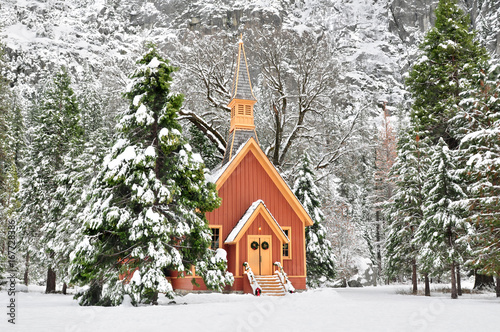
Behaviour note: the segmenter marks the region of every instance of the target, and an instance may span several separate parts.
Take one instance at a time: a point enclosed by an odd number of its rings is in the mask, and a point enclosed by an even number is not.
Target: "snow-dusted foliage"
[[[65,157],[63,169],[58,173],[55,179],[57,187],[53,197],[52,212],[55,217],[47,221],[43,227],[43,231],[47,239],[46,247],[51,249],[54,254],[53,259],[55,263],[53,268],[57,271],[59,280],[68,283],[68,271],[70,253],[74,250],[80,235],[81,221],[78,217],[84,210],[87,202],[85,198],[88,192],[90,183],[98,171],[104,157],[110,137],[105,129],[101,128],[89,134],[86,130],[84,136],[88,136],[87,141],[78,146]]]
[[[359,267],[358,261],[365,259],[362,257],[367,257],[366,247],[366,243],[363,237],[362,230],[352,214],[352,207],[345,203],[345,201],[340,201],[333,204],[326,211],[327,218],[324,226],[327,228],[328,238],[332,244],[332,249],[335,256],[335,264],[336,280],[340,280],[342,284],[347,285],[349,281],[353,280],[360,281],[364,278],[363,271]],[[361,279],[355,278],[357,274]]]
[[[460,115],[464,97],[462,93],[473,85],[474,77],[484,66],[489,57],[488,53],[476,38],[475,32],[471,27],[470,20],[455,0],[440,0],[435,11],[436,19],[435,26],[427,32],[420,46],[421,53],[409,73],[407,82],[413,98],[411,117],[411,126],[424,133],[426,140],[438,145],[431,151],[413,148],[400,139],[400,147],[408,146],[404,150],[420,153],[420,169],[409,172],[397,164],[404,159],[400,157],[394,168],[398,181],[394,202],[390,204],[389,215],[392,223],[387,248],[390,270],[399,271],[400,249],[412,258],[414,290],[416,293],[416,264],[427,279],[430,273],[440,273],[443,269],[451,267],[452,299],[457,297],[455,268],[461,264],[469,250],[467,242],[456,241],[459,236],[470,232],[470,228],[461,215],[466,209],[455,205],[455,201],[463,199],[465,195],[462,189],[463,180],[457,174],[466,174],[461,170],[455,173],[455,167],[462,168],[457,157],[464,158],[450,150],[456,149],[467,128],[455,124],[467,122],[467,118]],[[413,183],[402,181],[406,175],[419,180]],[[424,161],[425,155],[432,154],[432,161]],[[413,192],[406,200],[401,200],[401,194],[406,195]],[[406,237],[398,230],[407,228]],[[406,220],[403,225],[398,226],[397,220]],[[409,266],[408,262],[403,262],[402,266]],[[453,118],[451,127],[447,122]],[[408,135],[416,135],[409,130]]]
[[[456,174],[456,167],[453,153],[441,137],[438,143],[432,150],[431,162],[426,175],[426,179],[423,189],[425,195],[424,204],[424,213],[422,221],[418,227],[413,241],[419,250],[417,261],[420,270],[429,273],[438,272],[447,268],[451,269],[452,283],[451,287],[453,299],[457,297],[455,280],[456,266],[462,264],[466,256],[470,251],[467,243],[457,243],[456,239],[461,235],[469,233],[468,224],[464,222],[458,209],[452,207],[453,202],[466,197],[460,185],[461,180]]]
[[[15,154],[13,147],[13,117],[14,113],[10,104],[11,96],[7,83],[2,74],[4,66],[3,45],[0,43],[0,249],[0,279],[3,279],[3,273],[7,268],[9,234],[12,241],[15,240],[15,230],[13,226],[13,213],[16,206],[14,196],[18,189],[17,169],[15,163]],[[9,228],[9,220],[11,228]]]
[[[211,170],[221,163],[223,155],[217,152],[217,146],[205,136],[202,131],[197,128],[197,127],[193,125],[189,127],[189,132],[190,136],[189,141],[193,148],[193,152],[198,153],[201,155],[207,168]]]
[[[172,74],[176,69],[160,56],[152,45],[147,52],[137,63],[137,67],[127,87],[126,97],[130,100],[130,108],[123,116],[118,126],[119,133],[116,142],[104,160],[101,171],[93,181],[86,208],[81,214],[82,227],[80,240],[72,254],[71,274],[73,281],[92,285],[82,297],[80,304],[116,305],[122,302],[123,294],[128,293],[135,303],[155,303],[158,292],[172,296],[172,289],[164,274],[165,269],[183,272],[196,265],[198,273],[204,276],[207,287],[218,289],[228,282],[232,282],[232,276],[225,272],[226,263],[208,249],[211,238],[203,212],[214,210],[220,203],[214,184],[206,182],[205,177],[207,171],[200,156],[194,153],[181,134],[181,128],[176,119],[184,96],[170,93]]]
[[[9,135],[10,127],[9,115],[11,112],[11,108],[9,104],[10,93],[7,87],[7,82],[1,73],[4,66],[3,49],[3,45],[0,43],[0,188],[4,188],[5,185],[10,162],[12,161],[9,149],[10,141]],[[3,200],[5,199],[3,196],[4,190],[1,190],[0,202],[2,207],[4,206]]]
[[[223,290],[223,286],[228,284],[232,285],[234,282],[234,277],[231,273],[226,272],[227,264],[227,253],[223,248],[219,248],[215,250],[215,255],[211,256],[208,260],[201,260],[196,263],[196,273],[203,276],[205,284],[210,285],[210,289],[211,288],[219,292]]]
[[[471,26],[469,18],[458,5],[456,0],[440,0],[435,12],[436,16],[435,27],[426,33],[423,43],[420,45],[421,53],[410,71],[407,83],[414,99],[412,107],[412,116],[414,123],[418,123],[420,130],[428,131],[435,143],[439,137],[443,137],[451,148],[456,147],[457,143],[451,136],[446,122],[455,115],[458,109],[460,94],[468,84],[468,80],[474,73],[478,71],[488,58],[487,51],[475,37],[475,31],[471,30]]]
[[[500,14],[499,16],[500,3],[496,0],[485,0],[481,1],[477,1],[480,6],[480,11],[476,21],[477,21],[476,29],[478,30],[478,34],[486,45],[489,50],[498,54],[500,53],[500,41],[499,37],[500,27]]]
[[[429,152],[428,138],[421,139],[421,134],[411,128],[406,131],[400,138],[398,144],[398,154],[391,171],[395,179],[396,187],[392,200],[388,203],[386,210],[388,229],[385,251],[387,262],[386,273],[391,277],[413,270],[413,278],[416,278],[416,258],[418,247],[414,240],[415,234],[424,214],[423,209],[425,194],[423,189],[429,164],[428,156]]]
[[[500,66],[496,60],[475,76],[475,87],[463,93],[462,109],[451,122],[460,141],[458,152],[460,164],[460,173],[463,177],[467,186],[467,197],[456,203],[457,207],[467,211],[465,218],[470,224],[474,231],[470,234],[465,234],[458,242],[469,243],[473,246],[473,252],[468,262],[472,266],[489,275],[498,274],[500,266],[499,253],[498,249],[500,241],[499,231],[500,227],[500,128]]]
[[[33,263],[40,273],[43,267],[48,267],[47,288],[48,293],[55,291],[55,270],[58,263],[56,252],[62,250],[61,244],[53,241],[62,218],[61,211],[65,207],[56,196],[58,185],[57,177],[66,171],[65,158],[71,158],[79,154],[83,131],[80,125],[80,109],[74,93],[71,87],[71,78],[65,70],[61,70],[53,79],[49,78],[46,89],[39,103],[32,106],[28,134],[30,140],[24,160],[25,166],[23,170],[23,175],[26,179],[22,183],[19,197],[21,204],[18,227],[21,241],[25,254],[30,256],[25,258]]]
[[[335,257],[333,252],[331,243],[327,238],[326,229],[323,224],[324,220],[324,215],[320,208],[319,191],[315,183],[315,178],[310,166],[310,159],[306,152],[297,175],[297,178],[294,184],[293,191],[313,220],[313,225],[306,228],[306,252],[307,274],[307,282],[310,287],[316,287],[326,281],[332,281],[335,276]]]
[[[69,1],[3,0],[0,12],[0,33],[6,52],[0,71],[10,82],[1,87],[12,90],[12,113],[7,115],[7,128],[0,122],[0,145],[8,132],[7,157],[0,147],[0,181],[9,186],[0,190],[0,200],[10,201],[1,218],[18,217],[20,234],[31,241],[31,252],[18,260],[27,267],[32,282],[42,282],[46,275],[45,262],[54,261],[58,276],[64,277],[65,265],[82,221],[87,203],[86,197],[109,176],[113,200],[101,200],[112,205],[121,197],[147,205],[159,195],[170,196],[137,184],[142,176],[149,183],[152,165],[158,159],[169,162],[152,144],[138,144],[136,139],[146,135],[142,129],[156,125],[155,115],[138,94],[129,100],[136,104],[119,126],[140,125],[141,129],[120,136],[121,142],[107,160],[108,170],[88,188],[91,180],[100,170],[104,150],[112,143],[111,132],[97,132],[115,126],[117,112],[127,103],[120,95],[145,37],[156,42],[159,49],[167,51],[175,64],[182,67],[171,84],[171,93],[186,92],[186,99],[179,111],[179,121],[200,131],[191,134],[193,152],[200,152],[208,166],[214,166],[224,153],[229,122],[228,103],[236,56],[236,44],[242,31],[253,86],[258,102],[255,106],[255,121],[261,147],[282,173],[292,180],[303,151],[309,151],[322,193],[323,210],[328,216],[325,222],[338,259],[338,275],[350,275],[356,256],[370,257],[380,265],[378,246],[384,241],[379,208],[381,192],[390,188],[373,145],[376,130],[374,124],[381,100],[386,100],[393,116],[404,122],[410,101],[403,80],[404,74],[413,63],[416,70],[413,92],[417,107],[413,112],[430,131],[434,144],[442,135],[452,151],[467,136],[460,149],[459,169],[471,191],[468,200],[460,201],[478,216],[483,213],[475,202],[488,190],[493,197],[496,184],[486,165],[494,165],[495,115],[482,116],[474,110],[497,107],[474,107],[486,90],[479,93],[469,75],[478,74],[484,53],[477,49],[470,24],[478,30],[477,35],[490,51],[500,53],[500,0],[473,0],[441,1],[435,28],[429,34],[415,64],[418,43],[434,23],[437,0],[269,0],[255,1],[229,0],[163,1],[77,0]],[[59,151],[61,164],[49,162],[40,143],[43,92],[59,67],[67,68],[80,109],[85,146],[72,155]],[[121,282],[103,287],[90,287],[99,294],[123,288]],[[175,144],[178,134],[168,127],[167,144]],[[109,207],[107,216],[121,218],[122,213]],[[447,120],[461,110],[456,122],[448,127]],[[14,197],[19,173],[22,193]],[[185,146],[186,158],[195,157]],[[141,269],[136,278],[147,280]],[[479,117],[489,124],[478,127]],[[462,89],[470,89],[470,94],[461,96]],[[457,7],[472,15],[469,20]],[[136,161],[141,164],[122,172]],[[488,83],[489,91],[496,91],[493,84]],[[495,105],[495,94],[487,98]],[[22,127],[23,117],[27,125],[26,133]],[[45,249],[50,249],[52,257],[46,255]],[[179,161],[183,157],[175,150]]]
[[[57,266],[61,276],[67,278],[67,268],[69,261],[69,254],[74,248],[77,242],[78,230],[81,226],[78,216],[85,209],[87,202],[85,198],[90,189],[89,185],[93,178],[97,175],[112,142],[112,130],[109,119],[111,115],[106,110],[104,96],[97,91],[100,87],[97,81],[91,77],[86,77],[83,83],[78,86],[83,89],[76,92],[81,112],[81,118],[80,123],[83,130],[83,141],[72,150],[64,159],[64,170],[58,173],[56,180],[58,187],[54,199],[57,204],[60,216],[58,223],[46,224],[46,228],[55,234],[50,247],[57,247],[57,253],[61,256]]]

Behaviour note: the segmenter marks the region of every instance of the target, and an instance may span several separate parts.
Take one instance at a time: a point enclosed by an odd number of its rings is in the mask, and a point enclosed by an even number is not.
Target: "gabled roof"
[[[241,38],[238,45],[238,57],[236,65],[236,69],[231,93],[231,99],[256,100],[252,90],[252,86],[250,81],[250,77],[243,42]]]
[[[262,215],[265,221],[266,221],[273,231],[282,242],[283,243],[288,243],[290,242],[288,238],[281,227],[275,219],[267,208],[262,200],[258,200],[251,205],[227,237],[224,243],[227,244],[235,244],[239,241],[246,231],[256,218],[258,215]]]
[[[305,226],[313,226],[313,221],[312,219],[284,180],[274,166],[269,160],[253,137],[250,137],[246,143],[234,154],[229,162],[216,170],[208,180],[215,183],[218,191],[248,153],[253,153],[260,164],[284,197],[298,216]]]

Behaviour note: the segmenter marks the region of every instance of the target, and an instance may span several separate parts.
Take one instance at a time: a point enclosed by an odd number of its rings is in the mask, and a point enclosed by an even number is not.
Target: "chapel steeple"
[[[238,55],[231,93],[231,100],[228,105],[231,110],[231,118],[228,143],[222,164],[226,164],[242,144],[243,144],[251,137],[257,140],[257,136],[255,131],[254,116],[254,105],[257,101],[253,93],[244,46],[242,38],[240,38],[238,45]]]

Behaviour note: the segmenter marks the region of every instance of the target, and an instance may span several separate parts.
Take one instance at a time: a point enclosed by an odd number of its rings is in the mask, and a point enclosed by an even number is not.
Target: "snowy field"
[[[26,293],[16,293],[16,325],[8,324],[6,314],[9,297],[5,291],[0,292],[1,316],[0,331],[28,331],[32,332],[59,331],[107,331],[185,331],[455,331],[498,331],[500,324],[500,300],[493,294],[464,295],[458,300],[449,300],[449,294],[433,293],[433,297],[401,295],[402,291],[409,291],[409,286],[384,286],[378,287],[312,290],[279,298],[267,297],[255,297],[250,295],[192,294],[174,299],[177,304],[169,304],[170,300],[162,298],[159,306],[135,307],[125,305],[113,308],[93,307],[80,307],[71,295],[43,295],[41,287]]]

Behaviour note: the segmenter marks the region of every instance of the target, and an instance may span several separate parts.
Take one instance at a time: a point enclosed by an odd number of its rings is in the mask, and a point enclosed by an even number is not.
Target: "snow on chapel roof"
[[[250,223],[255,219],[252,217],[261,205],[265,209],[265,213],[268,218],[268,224],[270,218],[273,222],[269,224],[276,232],[278,237],[285,241],[285,243],[289,243],[289,240],[287,236],[284,232],[281,227],[264,204],[263,200],[259,199],[250,206],[242,217],[230,233],[226,239],[224,243],[229,244],[236,242],[238,240],[248,227]]]

